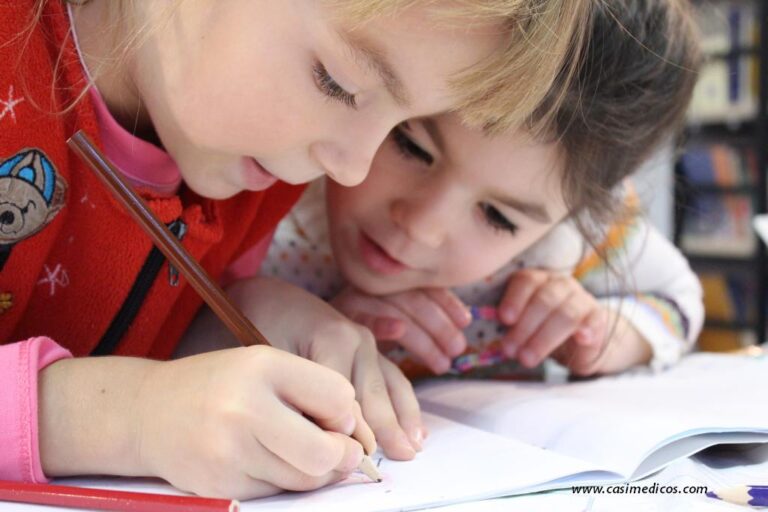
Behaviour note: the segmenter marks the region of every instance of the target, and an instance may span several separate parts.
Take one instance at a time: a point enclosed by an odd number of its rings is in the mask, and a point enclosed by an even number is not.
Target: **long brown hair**
[[[562,178],[564,196],[570,211],[586,214],[594,220],[605,222],[615,217],[617,211],[612,206],[614,188],[638,167],[660,144],[680,131],[701,62],[698,38],[688,0],[596,0],[591,20],[591,33],[582,51],[578,71],[549,126],[549,135],[559,141],[566,161]]]

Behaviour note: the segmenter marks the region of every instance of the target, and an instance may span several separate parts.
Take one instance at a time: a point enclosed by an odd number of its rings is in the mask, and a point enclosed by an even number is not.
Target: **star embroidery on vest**
[[[2,106],[2,111],[0,111],[0,120],[2,120],[6,115],[10,115],[15,124],[16,120],[15,107],[19,104],[26,100],[22,97],[15,98],[14,96],[13,85],[9,85],[8,98],[7,100],[0,99],[0,106]]]
[[[0,315],[9,310],[13,305],[13,295],[8,292],[0,292]]]
[[[80,201],[81,205],[83,203],[87,203],[87,205],[91,208],[95,210],[96,206],[90,199],[87,192],[81,197]]]
[[[70,281],[67,271],[63,268],[61,264],[57,264],[53,270],[46,264],[44,264],[44,271],[47,276],[39,280],[37,284],[49,284],[50,288],[50,296],[54,296],[57,288],[57,286],[65,287],[69,285]]]

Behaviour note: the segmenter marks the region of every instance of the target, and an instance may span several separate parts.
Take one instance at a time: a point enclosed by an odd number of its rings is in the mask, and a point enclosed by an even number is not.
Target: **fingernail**
[[[514,358],[517,352],[518,348],[517,344],[513,343],[509,343],[502,346],[505,354],[508,358]]]
[[[351,414],[350,414],[342,421],[341,425],[342,433],[346,435],[351,435],[355,431],[356,425],[356,421],[355,417]]]
[[[398,443],[408,452],[414,454],[410,457],[415,456],[416,450],[413,446],[410,439],[408,437],[404,432],[400,432],[397,436]]]
[[[582,327],[577,331],[577,335],[579,340],[581,344],[587,345],[591,344],[592,340],[592,330],[586,327]]]
[[[451,356],[456,356],[461,355],[464,351],[466,347],[466,339],[462,333],[458,333],[455,337],[451,342],[450,347],[451,345]]]
[[[423,437],[422,431],[420,427],[415,427],[410,429],[409,430],[409,437],[412,445],[415,450],[419,452],[422,451],[422,447]]]
[[[462,322],[463,326],[466,326],[470,324],[472,320],[472,314],[469,308],[465,307],[463,307],[462,312],[463,310],[462,317]]]
[[[451,360],[444,358],[440,358],[436,363],[433,368],[434,374],[440,375],[450,370],[451,366]]]
[[[501,320],[505,323],[510,324],[515,322],[517,318],[517,313],[514,308],[508,307],[504,307],[500,312]]]
[[[537,357],[535,353],[529,349],[525,349],[520,352],[519,359],[525,366],[530,367],[534,366],[536,362]]]

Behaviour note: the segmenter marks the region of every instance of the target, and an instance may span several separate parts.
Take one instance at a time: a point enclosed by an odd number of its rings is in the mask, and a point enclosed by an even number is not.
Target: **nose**
[[[13,212],[11,211],[7,210],[0,213],[0,224],[7,225],[13,224],[15,220],[15,216]]]
[[[373,158],[389,132],[395,126],[382,122],[356,126],[349,124],[345,130],[336,133],[333,139],[318,141],[310,145],[310,156],[315,163],[319,165],[327,176],[344,186],[353,186],[362,182],[370,171]]]
[[[451,204],[451,200],[446,194],[433,189],[431,194],[415,194],[410,197],[400,197],[390,203],[390,213],[393,223],[401,229],[414,241],[430,248],[437,249],[442,247],[457,219],[457,214],[461,209],[458,202]]]

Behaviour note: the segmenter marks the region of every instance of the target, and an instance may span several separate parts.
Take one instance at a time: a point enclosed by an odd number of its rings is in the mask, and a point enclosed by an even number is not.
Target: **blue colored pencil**
[[[473,320],[487,320],[494,321],[498,320],[498,311],[496,307],[492,306],[471,306],[470,311]]]
[[[768,507],[768,486],[762,485],[743,485],[719,489],[715,491],[711,491],[706,493],[708,497],[721,500],[730,503],[741,505],[747,505],[757,507]]]

